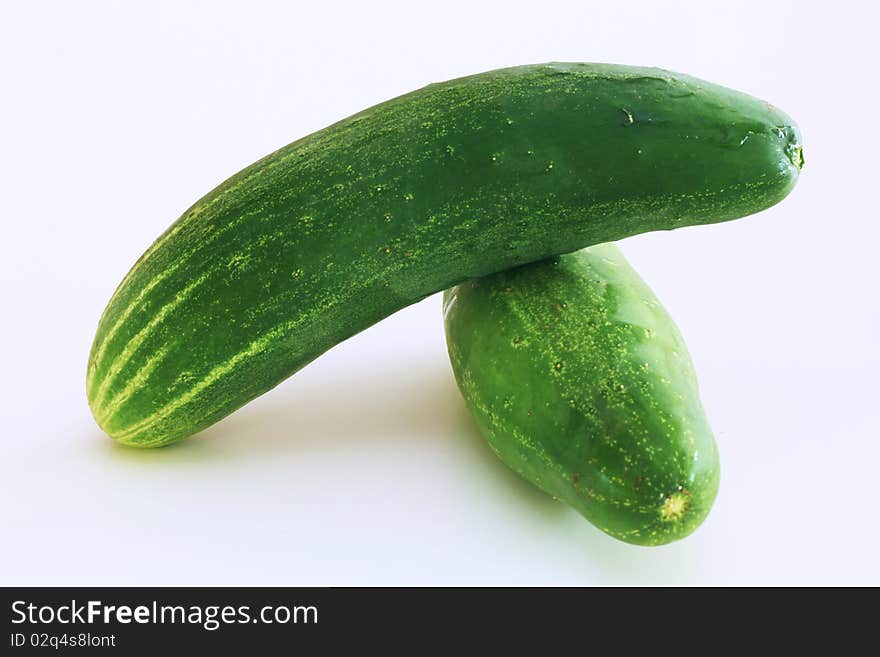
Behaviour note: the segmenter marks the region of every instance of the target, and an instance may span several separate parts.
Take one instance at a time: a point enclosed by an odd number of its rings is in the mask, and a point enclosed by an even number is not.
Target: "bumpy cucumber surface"
[[[605,244],[458,285],[444,294],[444,309],[448,348],[455,376],[468,408],[495,452],[507,465],[546,492],[567,503],[606,533],[629,543],[655,546],[689,535],[705,518],[715,497],[719,479],[719,463],[715,443],[701,405],[691,360],[678,329],[649,289],[614,245]]]
[[[107,433],[127,445],[158,446],[197,432],[269,389],[337,343],[403,307],[458,282],[575,249],[647,231],[728,220],[759,211],[781,200],[794,185],[801,160],[797,129],[789,117],[758,99],[683,75],[655,69],[589,64],[548,64],[505,69],[433,85],[376,106],[293,143],[246,168],[197,201],[141,257],[115,291],[99,323],[88,363],[87,394],[96,421]]]

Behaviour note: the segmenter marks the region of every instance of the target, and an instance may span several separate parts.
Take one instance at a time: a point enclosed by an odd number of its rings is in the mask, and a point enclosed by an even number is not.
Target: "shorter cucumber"
[[[531,483],[573,507],[601,530],[625,542],[658,546],[687,536],[705,519],[717,493],[720,467],[716,446],[699,399],[697,382],[690,357],[679,331],[660,303],[614,245],[602,244],[571,254],[524,266],[462,284],[444,293],[444,312],[448,350],[457,382],[472,416],[500,459]]]

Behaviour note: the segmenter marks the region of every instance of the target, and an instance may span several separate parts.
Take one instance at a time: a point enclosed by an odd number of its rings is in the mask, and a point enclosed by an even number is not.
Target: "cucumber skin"
[[[799,137],[792,119],[758,99],[688,77],[656,69],[590,64],[548,64],[505,69],[433,85],[378,105],[284,147],[230,178],[193,205],[143,254],[118,287],[99,322],[87,370],[87,395],[95,420],[109,434],[124,444],[158,447],[203,429],[274,386],[331,347],[399,309],[458,282],[590,245],[649,231],[722,221],[754,213],[781,200],[796,182],[800,161]]]
[[[547,493],[567,503],[603,531],[628,543],[659,546],[691,534],[708,514],[719,485],[719,463],[716,445],[699,399],[697,382],[687,349],[676,326],[649,289],[614,245],[606,244],[459,285],[444,294],[444,311],[448,350],[455,376],[468,408],[489,444],[504,463]]]

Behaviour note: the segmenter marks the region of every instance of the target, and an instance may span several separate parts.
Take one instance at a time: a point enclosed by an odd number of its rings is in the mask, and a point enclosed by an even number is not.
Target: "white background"
[[[880,282],[877,194],[877,17],[872,3],[734,2],[542,2],[335,3],[143,3],[5,3],[0,18],[2,234],[2,462],[0,466],[0,584],[880,584]],[[801,123],[807,164],[797,188],[783,204],[743,221],[628,239],[621,246],[676,319],[691,348],[722,456],[722,487],[713,512],[696,535],[664,548],[639,548],[617,542],[517,478],[495,459],[465,412],[446,358],[438,296],[409,308],[332,350],[282,385],[199,436],[167,449],[140,451],[119,447],[100,432],[90,417],[83,388],[87,354],[100,313],[119,280],[148,244],[191,203],[233,172],[275,148],[368,106],[432,82],[499,67],[553,60],[603,61],[667,67],[752,93],[781,107]]]

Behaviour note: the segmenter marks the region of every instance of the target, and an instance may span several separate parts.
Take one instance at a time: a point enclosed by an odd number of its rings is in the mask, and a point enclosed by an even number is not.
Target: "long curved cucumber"
[[[548,64],[505,69],[432,85],[361,112],[287,146],[239,172],[195,203],[143,254],[115,291],[99,323],[88,363],[87,394],[94,417],[106,432],[126,445],[159,446],[198,432],[272,387],[334,345],[401,308],[460,281],[590,245],[644,232],[727,220],[757,212],[781,200],[795,184],[801,160],[798,132],[790,117],[755,98],[686,76],[655,69],[591,64]]]
[[[510,270],[457,286],[444,294],[444,310],[448,349],[455,376],[467,406],[494,451],[508,466],[543,490],[573,507],[604,532],[630,543],[655,546],[689,535],[706,517],[718,489],[719,465],[715,442],[701,406],[693,366],[680,333],[654,295],[613,244],[602,244],[571,254]]]

